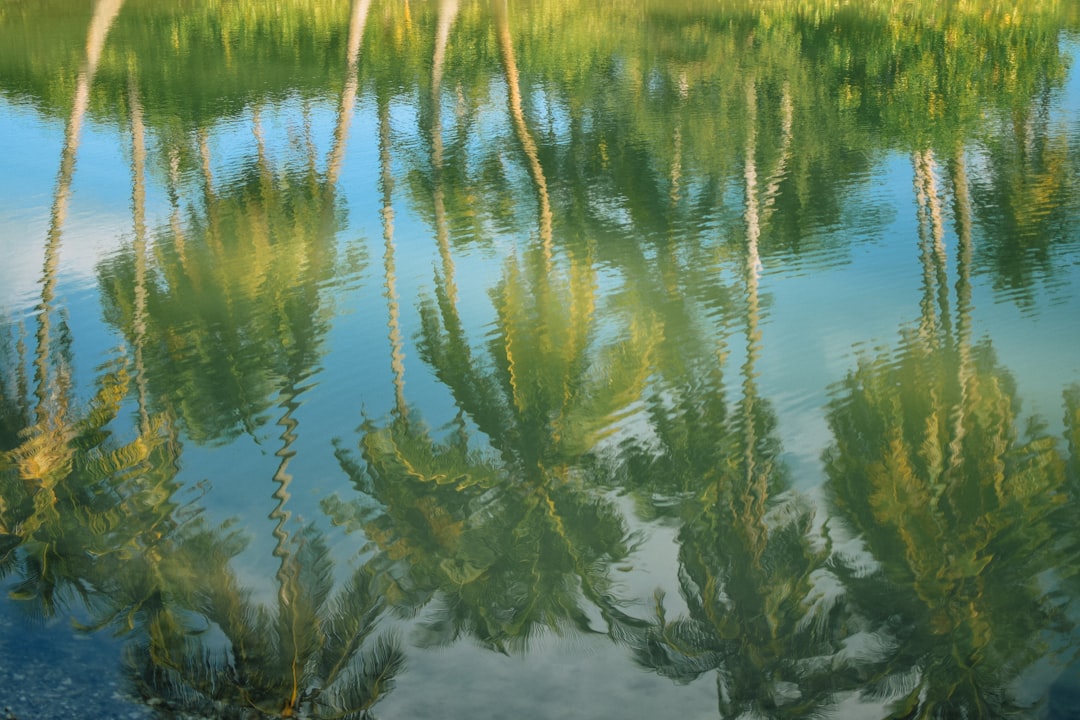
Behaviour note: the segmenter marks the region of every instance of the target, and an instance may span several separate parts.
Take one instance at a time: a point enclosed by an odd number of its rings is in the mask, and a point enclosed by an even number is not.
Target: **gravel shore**
[[[149,720],[155,716],[149,708],[134,702],[125,695],[125,684],[121,671],[121,642],[105,633],[90,635],[76,631],[67,617],[54,619],[46,622],[25,617],[20,610],[5,602],[0,604],[0,720]]]

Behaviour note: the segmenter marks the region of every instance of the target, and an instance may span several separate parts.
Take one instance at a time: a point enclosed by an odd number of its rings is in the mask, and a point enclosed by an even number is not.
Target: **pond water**
[[[232,0],[8,0],[0,5],[0,702],[18,717],[63,717],[109,689],[98,715],[171,717],[446,718],[1067,718],[1080,716],[1080,47],[1080,10],[1060,2],[572,0]]]

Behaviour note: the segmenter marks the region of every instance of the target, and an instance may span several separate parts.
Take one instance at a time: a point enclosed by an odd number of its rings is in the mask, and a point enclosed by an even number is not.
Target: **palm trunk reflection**
[[[133,244],[135,276],[133,320],[135,380],[137,390],[140,434],[149,434],[149,420],[147,382],[144,355],[146,340],[147,265],[145,164],[146,154],[142,107],[136,84],[132,81],[129,88],[129,103],[131,107],[132,139],[132,174]]]
[[[392,201],[394,182],[392,166],[389,114],[389,100],[380,97],[378,111],[380,170],[380,185],[382,201],[381,215],[383,228],[385,295],[387,301],[389,337],[391,348],[391,365],[395,395],[395,413],[404,418],[408,413],[404,392],[404,344],[400,323],[400,309],[397,282],[394,235],[394,212]]]
[[[431,74],[432,82],[431,95],[432,117],[431,123],[432,139],[431,161],[433,173],[433,201],[437,243],[443,267],[443,285],[450,308],[456,308],[457,298],[454,264],[450,246],[450,240],[445,200],[443,157],[444,151],[442,135],[441,91],[445,59],[450,32],[459,8],[458,0],[441,0],[439,7],[439,16]]]
[[[524,113],[519,74],[516,60],[506,4],[507,0],[492,0],[492,10],[496,24],[496,31],[508,94],[508,104],[515,133],[526,156],[530,175],[534,183],[539,203],[539,230],[540,244],[546,264],[550,267],[553,252],[552,239],[552,212],[547,179],[539,159],[538,148],[528,128]]]
[[[35,364],[37,380],[37,401],[36,420],[39,425],[46,422],[49,377],[48,364],[51,330],[50,315],[55,294],[62,229],[65,221],[81,134],[82,124],[89,105],[91,89],[108,33],[123,4],[123,0],[96,0],[87,38],[84,63],[77,78],[71,113],[67,122],[56,188],[50,213],[50,222],[46,241],[37,338],[37,350]]]

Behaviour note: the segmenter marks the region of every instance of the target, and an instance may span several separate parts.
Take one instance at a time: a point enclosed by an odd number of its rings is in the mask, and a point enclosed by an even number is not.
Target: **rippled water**
[[[0,668],[0,702],[22,718],[141,713],[148,716],[365,718],[1072,717],[1079,715],[1080,527],[1080,89],[1076,10],[1054,2],[888,3],[503,2],[350,0],[259,2],[37,1],[0,5]]]

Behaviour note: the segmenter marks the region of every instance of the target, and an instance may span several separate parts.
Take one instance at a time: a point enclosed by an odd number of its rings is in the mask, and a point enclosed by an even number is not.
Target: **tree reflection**
[[[14,447],[5,447],[0,458],[0,518],[4,570],[19,574],[12,593],[50,616],[72,595],[87,601],[121,561],[174,530],[169,517],[173,508],[175,460],[178,447],[167,415],[150,415],[140,393],[136,436],[124,444],[111,438],[131,380],[126,363],[118,360],[106,365],[96,379],[94,396],[85,406],[75,400],[72,376],[71,333],[62,314],[59,328],[52,323],[62,234],[83,119],[92,82],[108,30],[121,4],[99,1],[89,27],[84,68],[76,85],[76,96],[67,129],[45,250],[45,262],[36,321],[32,410],[24,371],[25,345],[19,340],[14,396],[5,395],[22,421]],[[133,120],[133,211],[137,237],[141,219],[142,124]],[[146,519],[142,524],[126,525],[128,515]]]
[[[1069,477],[1075,491],[1080,481],[1080,385],[1074,384],[1068,387],[1064,395],[1065,399],[1065,418],[1066,438],[1069,451]]]
[[[302,135],[277,163],[267,147],[259,106],[251,110],[251,128],[256,152],[246,155],[224,184],[215,180],[209,127],[199,126],[189,134],[169,125],[161,132],[172,217],[155,235],[153,263],[140,268],[138,256],[124,253],[102,264],[98,270],[106,301],[106,317],[145,350],[146,387],[159,405],[172,408],[196,442],[223,443],[243,432],[253,434],[264,421],[275,394],[288,380],[308,375],[317,366],[331,313],[320,288],[347,268],[339,260],[336,234],[343,221],[343,207],[337,189],[358,90],[361,49],[370,1],[354,0],[347,27],[344,76],[325,172],[318,172],[309,111],[304,109]],[[191,202],[183,218],[181,176],[184,162],[196,165],[201,203]],[[134,313],[140,302],[145,309],[142,319]],[[132,293],[134,288],[145,288],[138,299]],[[352,253],[346,261],[354,263],[359,259]]]
[[[1042,284],[1052,290],[1057,283],[1059,248],[1073,241],[1073,221],[1069,209],[1075,206],[1080,190],[1075,152],[1064,129],[1055,127],[1051,121],[1047,89],[1038,101],[1022,112],[994,124],[996,131],[987,139],[986,170],[974,180],[972,190],[975,220],[986,237],[994,239],[976,250],[978,265],[986,266],[994,279],[994,287],[1028,310],[1035,305],[1037,287]]]
[[[362,526],[377,548],[392,580],[387,593],[398,601],[416,607],[428,605],[425,642],[449,642],[467,633],[498,650],[522,649],[538,630],[565,627],[596,632],[583,600],[609,619],[618,615],[609,596],[608,565],[627,556],[631,539],[615,508],[586,488],[576,464],[606,435],[622,410],[639,395],[648,371],[651,340],[643,324],[623,329],[625,338],[597,346],[596,277],[589,258],[568,258],[564,267],[557,267],[551,240],[550,202],[535,146],[526,126],[505,11],[495,12],[502,56],[520,148],[528,160],[539,207],[539,242],[506,265],[503,281],[493,293],[498,329],[485,354],[472,348],[458,313],[448,229],[440,221],[442,202],[441,128],[433,124],[435,230],[444,267],[435,299],[423,302],[420,355],[452,393],[459,408],[458,434],[439,441],[406,404],[394,265],[387,144],[381,131],[383,207],[391,352],[396,387],[393,419],[384,426],[367,420],[363,427],[360,461],[341,450],[338,457],[359,491],[379,504],[365,509],[332,501],[327,507],[338,520]],[[436,103],[441,68],[438,59],[456,7],[445,3],[440,9],[433,84]],[[474,448],[468,431],[475,426],[491,451]]]
[[[596,353],[590,347],[593,281],[586,266],[574,262],[567,277],[547,272],[543,248],[529,250],[526,269],[512,262],[496,299],[501,337],[490,346],[492,365],[479,365],[445,291],[440,291],[440,308],[427,304],[421,354],[453,391],[461,411],[458,433],[445,440],[434,440],[422,420],[400,406],[388,426],[365,422],[360,463],[343,451],[338,455],[357,489],[380,505],[363,511],[332,503],[328,507],[340,522],[357,522],[377,545],[391,581],[390,597],[417,607],[438,597],[426,623],[427,642],[449,642],[468,632],[497,650],[521,649],[538,630],[568,626],[592,633],[598,630],[581,601],[594,605],[610,622],[619,615],[611,598],[607,567],[627,557],[631,542],[625,525],[615,508],[587,488],[577,464],[604,435],[618,413],[638,393],[648,366],[648,336],[643,332]],[[495,453],[470,447],[468,427],[476,426]]]
[[[870,686],[872,694],[890,701],[894,717],[996,716],[1017,709],[1012,692],[1016,679],[1035,661],[1051,652],[1053,634],[1071,631],[1056,593],[1061,577],[1073,573],[1077,545],[1066,520],[1071,502],[1064,461],[1052,438],[1035,431],[1023,438],[1017,427],[1019,409],[1014,381],[997,361],[990,343],[971,340],[971,214],[963,152],[959,150],[949,167],[957,218],[957,308],[955,326],[951,321],[936,165],[931,154],[918,155],[916,168],[924,278],[921,320],[917,328],[906,331],[896,352],[865,360],[846,378],[828,413],[835,440],[825,456],[828,486],[841,517],[855,528],[878,565],[872,572],[849,563],[845,578],[862,611],[881,622],[881,643],[893,648]]]
[[[320,338],[327,327],[328,311],[320,297],[319,284],[333,276],[335,269],[334,224],[327,227],[324,218],[335,198],[333,187],[317,176],[310,164],[288,166],[278,175],[270,165],[256,114],[254,126],[258,151],[225,190],[215,189],[204,134],[201,138],[205,215],[192,214],[183,225],[163,230],[155,243],[156,273],[148,274],[146,287],[145,354],[148,387],[160,403],[175,407],[189,435],[198,442],[222,442],[243,431],[251,433],[263,422],[277,385],[300,367],[313,368],[320,354]],[[127,333],[135,332],[132,293],[135,258],[123,254],[101,266],[108,318]]]
[[[13,574],[15,595],[57,613],[66,595],[90,604],[90,625],[139,631],[129,660],[144,695],[174,709],[245,716],[367,716],[401,666],[401,650],[374,631],[389,606],[422,614],[420,640],[431,645],[469,636],[504,653],[551,629],[605,635],[630,644],[643,667],[682,681],[716,673],[721,715],[804,716],[829,711],[842,693],[867,685],[865,694],[905,717],[995,714],[1010,709],[1010,687],[1071,630],[1063,587],[1075,580],[1075,533],[1066,520],[1078,480],[1080,390],[1066,391],[1067,460],[1039,428],[1018,430],[1018,394],[988,342],[975,342],[972,329],[972,272],[990,266],[998,287],[1029,301],[1034,278],[1052,273],[1053,245],[1067,241],[1076,174],[1066,133],[1053,130],[1045,103],[1064,75],[1057,20],[1038,14],[1032,24],[969,4],[930,14],[873,2],[859,8],[763,2],[685,14],[683,5],[634,9],[650,22],[628,22],[627,6],[439,2],[430,9],[381,3],[383,24],[364,45],[370,0],[353,0],[346,30],[343,4],[297,0],[268,15],[252,3],[160,10],[141,3],[120,53],[102,54],[120,0],[95,2],[81,72],[69,83],[30,83],[18,92],[48,99],[73,88],[47,238],[40,301],[29,336],[11,341],[0,386],[0,571]],[[832,556],[807,499],[796,495],[781,461],[777,416],[759,385],[764,301],[761,263],[782,256],[795,264],[844,233],[814,233],[842,224],[857,185],[885,152],[913,148],[924,289],[919,323],[891,354],[868,359],[842,385],[828,412],[835,441],[825,458],[840,521],[861,534],[864,552]],[[333,521],[364,534],[364,565],[334,593],[326,540],[314,528],[289,534],[289,463],[297,430],[295,413],[322,360],[333,312],[325,288],[342,276],[343,191],[338,187],[354,108],[370,81],[377,125],[383,268],[394,407],[385,421],[366,418],[351,449],[339,442],[337,457],[360,497],[325,501]],[[129,358],[104,364],[88,402],[78,402],[69,329],[56,303],[62,233],[82,127],[95,98],[132,128],[132,243],[97,268],[108,321],[123,335]],[[276,598],[265,603],[243,584],[231,566],[242,541],[225,530],[207,530],[195,505],[177,499],[182,433],[198,444],[258,435],[275,418],[282,430],[275,492]],[[414,93],[419,130],[404,129],[404,153],[419,144],[411,197],[432,222],[436,285],[419,303],[418,355],[457,411],[449,428],[432,429],[407,394],[408,288],[395,235],[395,132],[406,126]],[[642,622],[625,614],[610,569],[632,557],[637,538],[606,491],[630,493],[644,518],[679,521],[679,590],[687,612],[672,619],[670,597]],[[469,238],[506,253],[490,292],[493,322],[478,326],[464,311],[457,253]],[[330,52],[344,68],[326,170],[317,169],[312,98],[323,93]],[[222,172],[220,118],[240,111],[252,137],[234,172]],[[263,124],[278,101],[296,102],[302,115],[295,143],[284,151]],[[147,224],[145,162],[157,162],[168,192],[168,224]],[[958,240],[955,299],[950,293],[943,186],[950,190]],[[217,68],[185,94],[192,46],[211,46]],[[274,73],[268,58],[291,57],[283,77],[253,90],[245,85]],[[871,657],[852,658],[852,635],[870,626]],[[457,135],[444,139],[444,108],[457,101]],[[733,326],[745,326],[741,347],[724,345]],[[742,357],[737,379],[726,378],[725,358]],[[91,93],[99,68],[111,82],[99,97]],[[976,226],[994,235],[976,248]]]
[[[371,718],[372,707],[393,688],[394,678],[404,667],[404,655],[393,635],[374,636],[384,606],[368,568],[359,568],[335,594],[329,552],[321,535],[309,526],[283,554],[278,580],[276,605],[269,607],[254,600],[223,561],[205,566],[205,558],[227,559],[221,537],[204,546],[203,570],[188,589],[192,601],[184,625],[156,623],[128,651],[129,673],[139,695],[168,711],[201,712],[224,718],[273,717],[349,718],[355,720]]]
[[[169,708],[231,716],[368,718],[372,707],[390,688],[405,659],[394,637],[372,638],[384,604],[368,569],[359,568],[332,599],[333,569],[323,537],[310,525],[294,538],[288,532],[289,471],[298,424],[293,415],[317,361],[318,333],[323,329],[317,287],[332,271],[332,241],[335,228],[335,191],[356,94],[356,75],[369,2],[356,0],[350,21],[346,76],[325,178],[317,177],[309,139],[304,170],[273,178],[257,112],[253,120],[258,153],[248,181],[257,198],[242,190],[232,203],[217,202],[204,135],[201,140],[207,214],[203,268],[192,254],[191,236],[174,235],[177,257],[167,291],[191,282],[197,297],[214,288],[225,293],[223,310],[238,342],[255,342],[247,358],[264,366],[280,384],[282,443],[275,480],[275,555],[279,560],[276,608],[254,602],[224,563],[216,564],[191,592],[189,611],[225,636],[224,648],[218,651],[192,632],[191,623],[156,623],[128,657],[137,687],[145,698],[166,702]],[[219,273],[233,271],[243,262],[256,276],[226,277]],[[216,322],[195,322],[193,338],[204,343],[200,333]],[[229,374],[240,372],[251,378],[254,367],[228,367]],[[232,215],[240,215],[236,229],[226,227]],[[207,287],[199,286],[203,272],[211,277]],[[257,343],[269,339],[273,353]],[[267,322],[267,326],[245,327],[253,321]],[[227,349],[222,360],[236,356]]]
[[[630,549],[627,529],[616,509],[577,483],[551,481],[550,489],[524,485],[494,457],[468,447],[468,436],[460,434],[436,443],[419,421],[399,419],[384,429],[368,422],[362,442],[362,465],[343,453],[342,461],[358,489],[381,504],[364,512],[342,505],[328,504],[339,522],[351,522],[362,528],[380,552],[379,561],[391,578],[387,595],[407,607],[426,607],[420,642],[443,644],[468,635],[501,652],[526,649],[531,639],[544,630],[574,629],[588,634],[607,630],[590,617],[590,606],[613,618],[620,616],[612,597],[608,565],[625,559]]]
[[[51,401],[45,424],[35,424],[22,431],[19,445],[3,453],[0,469],[0,516],[0,530],[5,538],[4,563],[8,570],[16,572],[20,578],[12,590],[14,597],[30,601],[45,615],[53,615],[66,600],[86,597],[93,589],[107,557],[127,554],[162,529],[126,525],[125,515],[143,510],[158,521],[170,513],[169,497],[175,489],[171,482],[175,443],[171,441],[166,418],[154,417],[144,433],[123,444],[112,440],[108,428],[117,418],[131,378],[122,363],[114,362],[98,377],[96,395],[83,407],[71,399],[69,373],[65,363],[52,366],[57,377],[50,387],[57,393]]]
[[[843,670],[838,654],[841,629],[829,618],[835,603],[819,590],[827,553],[810,535],[813,514],[808,502],[790,493],[783,465],[779,462],[775,415],[758,391],[756,363],[761,351],[759,281],[760,269],[759,242],[786,168],[786,153],[782,151],[772,172],[759,175],[757,137],[758,88],[752,77],[745,84],[749,126],[743,165],[744,199],[743,277],[745,297],[745,359],[742,367],[741,402],[729,411],[719,380],[699,382],[688,397],[652,413],[659,443],[655,448],[627,448],[631,473],[646,475],[641,485],[660,489],[647,475],[655,474],[686,478],[677,496],[653,495],[659,502],[679,501],[684,518],[678,535],[680,591],[689,615],[669,620],[662,591],[657,593],[655,620],[634,642],[638,663],[676,681],[687,682],[715,670],[721,717],[802,717],[829,707]],[[790,146],[790,104],[780,106],[785,148]]]

